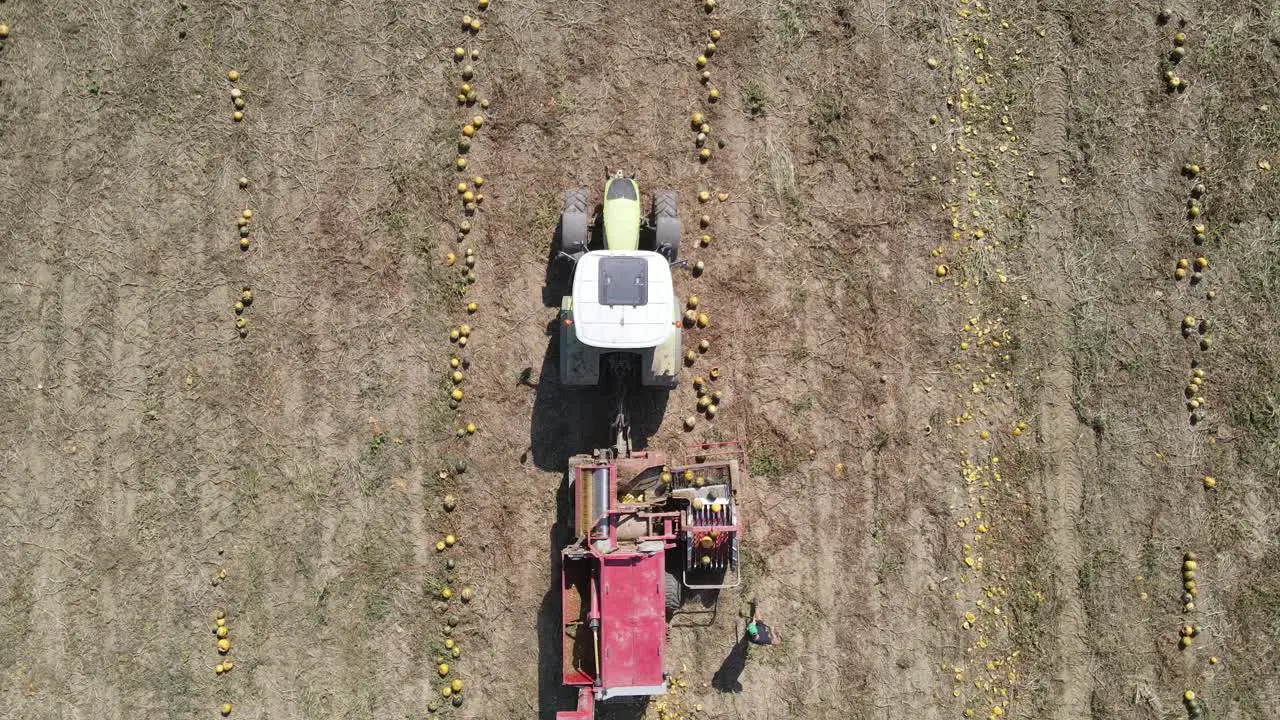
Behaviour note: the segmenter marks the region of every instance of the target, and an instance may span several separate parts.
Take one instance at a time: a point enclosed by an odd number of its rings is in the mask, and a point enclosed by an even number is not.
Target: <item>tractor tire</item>
[[[669,190],[656,190],[653,195],[652,224],[654,228],[655,250],[666,257],[671,264],[677,261],[681,231],[678,213],[678,202],[676,193]]]
[[[560,250],[571,255],[587,252],[590,238],[589,230],[590,214],[588,198],[585,192],[579,189],[571,189],[564,193],[560,220],[559,243]]]
[[[667,571],[664,575],[664,585],[665,607],[668,618],[677,611],[679,610],[683,602],[683,587],[679,577],[671,571]]]

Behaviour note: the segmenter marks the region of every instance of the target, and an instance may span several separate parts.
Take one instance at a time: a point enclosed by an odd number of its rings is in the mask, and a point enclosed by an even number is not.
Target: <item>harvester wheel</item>
[[[672,615],[681,607],[683,600],[683,588],[679,577],[674,572],[668,571],[664,576],[665,607],[668,616]]]
[[[655,250],[666,257],[672,264],[677,260],[680,237],[680,224],[678,214],[678,205],[676,192],[668,190],[656,190],[653,194],[652,224],[655,230]]]
[[[589,224],[590,218],[588,198],[585,192],[579,189],[571,189],[564,193],[562,206],[559,243],[560,250],[572,255],[587,252],[589,243]]]

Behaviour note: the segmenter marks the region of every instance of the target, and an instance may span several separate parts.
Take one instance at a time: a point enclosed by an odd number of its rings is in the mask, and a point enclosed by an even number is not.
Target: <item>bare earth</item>
[[[673,694],[606,717],[1171,719],[1188,716],[1188,689],[1214,720],[1280,717],[1280,408],[1280,9],[1244,0],[1174,3],[1164,25],[1150,3],[725,0],[710,14],[695,0],[452,3],[0,1],[0,256],[0,305],[9,330],[0,346],[0,718],[213,717],[229,701],[235,718],[550,718],[574,702],[560,687],[555,554],[566,539],[563,473],[567,456],[602,443],[600,396],[560,388],[554,355],[558,273],[548,264],[563,189],[600,187],[605,167],[634,170],[643,190],[678,190],[685,229],[681,254],[707,271],[676,277],[712,318],[686,341],[711,341],[642,441],[674,454],[693,441],[741,439],[748,452],[744,587],[676,617],[669,635]],[[733,666],[745,603],[754,596],[785,641]],[[691,380],[718,366],[725,399],[717,418],[685,433],[680,422],[696,410]],[[448,408],[450,329],[471,325],[462,408]],[[446,618],[460,650],[447,675],[466,683],[460,708],[439,699]],[[457,181],[481,174],[485,198],[460,243]],[[234,669],[217,676],[213,613],[226,611]],[[694,63],[713,28],[723,33],[707,64],[721,99],[711,104]],[[459,129],[483,113],[465,172],[455,170]],[[710,162],[698,162],[691,113],[712,124]],[[463,63],[487,109],[455,102]],[[1192,610],[1183,605],[1185,552],[1198,557]],[[232,307],[246,286],[254,293],[241,339]],[[476,250],[476,281],[459,297],[465,247]],[[1178,260],[1206,262],[1198,282],[1174,279]],[[236,219],[251,208],[250,249],[240,250]],[[231,87],[245,92],[244,122],[232,121]],[[1206,187],[1193,220],[1186,205],[1198,182]],[[1185,35],[1186,59],[1170,61],[1177,31]],[[460,29],[464,13],[482,19],[477,34]],[[1198,629],[1188,649],[1178,648],[1183,625]],[[1166,70],[1189,84],[1168,92]],[[480,55],[456,64],[455,45]]]

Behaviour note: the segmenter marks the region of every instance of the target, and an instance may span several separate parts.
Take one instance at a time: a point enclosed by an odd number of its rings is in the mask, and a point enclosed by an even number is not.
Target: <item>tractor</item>
[[[585,191],[574,189],[564,193],[560,224],[558,256],[574,263],[571,294],[562,298],[560,309],[560,379],[566,386],[595,386],[600,384],[602,359],[621,374],[632,374],[637,363],[643,385],[671,389],[676,387],[682,352],[680,305],[676,299],[671,269],[677,262],[680,231],[676,195],[670,190],[656,190],[652,197],[652,211],[648,219],[642,214],[640,188],[634,177],[619,171],[607,176],[600,212],[592,216]]]
[[[669,463],[660,452],[633,451],[626,444],[626,429],[618,429],[619,447],[573,457],[569,464],[569,494],[572,501],[574,538],[561,552],[562,683],[578,689],[576,710],[557,712],[557,720],[593,720],[596,703],[664,694],[670,685],[665,669],[666,623],[681,606],[686,591],[714,591],[739,585],[739,537],[742,529],[735,493],[747,470],[745,455],[737,442],[694,445],[682,464]]]

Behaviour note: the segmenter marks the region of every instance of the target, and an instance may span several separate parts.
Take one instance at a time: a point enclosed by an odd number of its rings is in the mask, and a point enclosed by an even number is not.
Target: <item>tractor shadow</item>
[[[549,245],[542,291],[542,302],[545,307],[558,309],[564,296],[570,294],[572,284],[573,262],[559,254],[562,246],[563,226],[562,221],[557,221],[552,241]],[[591,227],[589,239],[589,250],[604,248],[603,229],[599,225]],[[598,204],[593,207],[593,217],[599,217],[602,212],[602,205]]]
[[[561,570],[561,549],[570,541],[568,476],[566,472],[562,474],[557,494],[557,516],[549,532],[548,546],[551,583],[538,609],[537,630],[539,679],[538,684],[538,716],[540,720],[554,720],[558,711],[571,710],[576,707],[576,690],[562,685],[561,618],[560,574]]]
[[[539,372],[535,378],[532,367],[521,372],[535,392],[530,427],[529,449],[534,465],[544,471],[565,472],[570,457],[613,446],[615,439],[610,432],[616,406],[607,381],[602,375],[601,385],[591,387],[573,387],[562,385],[559,366],[560,332],[564,331],[557,314],[548,319],[546,333],[548,340]],[[643,387],[637,378],[629,387],[624,401],[630,423],[633,450],[645,450],[663,422],[671,391],[665,388]]]
[[[559,308],[562,297],[568,294],[571,289],[572,277],[572,263],[567,259],[560,256],[560,250],[563,232],[563,223],[561,219],[557,223],[552,241],[548,246],[548,251],[542,291],[542,304],[548,308]]]
[[[593,448],[608,445],[607,433],[598,433],[596,437],[578,439],[585,421],[588,428],[607,427],[608,400],[593,388],[566,387],[561,383],[559,373],[559,324],[558,311],[563,297],[571,292],[573,263],[559,253],[564,224],[558,220],[552,241],[548,246],[542,293],[543,306],[549,309],[544,333],[548,340],[537,375],[531,366],[521,372],[521,382],[535,389],[534,404],[530,427],[529,449],[535,466],[543,471],[566,472],[568,458],[579,452],[589,452]]]

